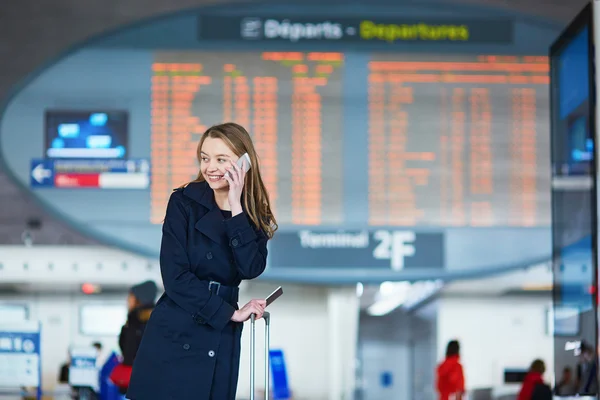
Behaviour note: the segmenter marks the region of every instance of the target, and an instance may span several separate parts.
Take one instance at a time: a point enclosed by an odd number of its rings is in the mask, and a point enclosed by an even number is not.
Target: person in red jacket
[[[436,384],[439,395],[439,400],[462,400],[465,393],[465,387],[463,369],[459,359],[460,346],[458,341],[453,340],[448,343],[446,353],[446,357],[444,361],[438,365],[436,373]]]
[[[543,380],[543,375],[545,372],[545,364],[541,359],[535,359],[532,363],[529,370],[524,379],[523,384],[519,393],[517,400],[531,400],[539,398],[546,398],[540,392],[546,385]],[[549,398],[552,397],[550,393]],[[536,395],[534,398],[534,392]]]

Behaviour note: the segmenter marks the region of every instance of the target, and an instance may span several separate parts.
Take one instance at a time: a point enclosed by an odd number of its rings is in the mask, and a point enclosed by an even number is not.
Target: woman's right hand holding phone
[[[262,318],[266,305],[266,300],[262,299],[253,299],[246,304],[240,309],[235,311],[231,319],[232,321],[237,322],[244,322],[250,319],[251,315],[254,314],[256,315],[256,320]]]

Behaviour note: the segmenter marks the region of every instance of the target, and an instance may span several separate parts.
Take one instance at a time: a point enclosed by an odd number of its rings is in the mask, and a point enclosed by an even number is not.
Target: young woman
[[[267,257],[267,240],[271,238],[277,228],[266,189],[261,178],[257,156],[249,134],[242,126],[232,123],[210,127],[202,136],[197,151],[201,169],[197,179],[173,192],[168,203],[162,237],[160,263],[165,292],[158,302],[147,325],[134,364],[127,398],[134,400],[235,400],[240,354],[240,340],[243,323],[253,314],[261,319],[266,303],[261,299],[254,299],[238,310],[238,286],[242,280],[256,278],[264,271]],[[235,163],[244,153],[249,153],[251,169],[246,173]]]
[[[454,340],[447,343],[446,356],[443,362],[438,365],[436,372],[436,385],[439,396],[439,400],[459,400],[463,399],[465,391],[465,384],[463,370],[460,360],[460,346],[458,341]]]

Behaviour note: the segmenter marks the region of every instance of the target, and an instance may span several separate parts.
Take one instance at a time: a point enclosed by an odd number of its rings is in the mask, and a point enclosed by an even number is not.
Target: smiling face
[[[203,142],[201,150],[200,169],[203,177],[213,190],[228,189],[228,182],[223,178],[227,168],[231,167],[231,162],[236,162],[239,157],[230,149],[222,139],[210,137],[207,137]]]

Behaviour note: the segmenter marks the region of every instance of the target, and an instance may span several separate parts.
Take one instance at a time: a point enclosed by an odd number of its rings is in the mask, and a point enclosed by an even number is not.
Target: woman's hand
[[[244,185],[246,172],[244,172],[245,168],[246,160],[242,160],[242,168],[232,161],[231,161],[231,167],[227,168],[224,177],[229,184],[228,200],[231,208],[232,216],[234,216],[242,212],[241,201],[241,196]]]
[[[244,322],[250,319],[251,314],[255,314],[257,319],[261,318],[264,312],[266,305],[266,300],[262,299],[253,299],[245,305],[240,309],[235,311],[231,319],[232,321],[237,322]]]

